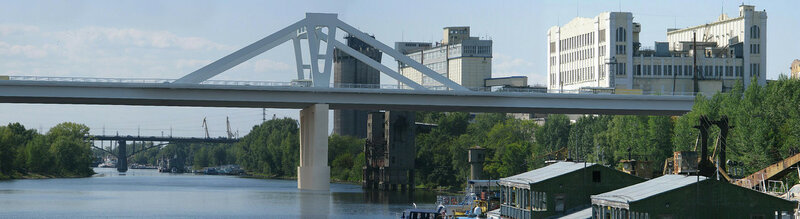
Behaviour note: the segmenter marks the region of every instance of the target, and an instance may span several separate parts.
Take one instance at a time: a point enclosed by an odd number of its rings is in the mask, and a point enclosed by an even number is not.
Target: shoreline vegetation
[[[0,126],[0,179],[56,178],[88,177],[95,174],[91,167],[93,158],[90,144],[83,139],[89,132],[89,128],[81,124],[66,122],[53,127],[46,133],[42,134],[32,129],[27,129],[19,123],[12,123],[5,126]]]

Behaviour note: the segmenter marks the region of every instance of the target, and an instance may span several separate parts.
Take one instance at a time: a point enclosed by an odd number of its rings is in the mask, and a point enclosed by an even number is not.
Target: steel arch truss
[[[338,49],[347,54],[395,79],[406,86],[419,90],[425,90],[426,88],[386,66],[351,48],[335,38],[338,29],[354,37],[392,57],[399,62],[407,65],[452,90],[468,91],[468,90],[444,76],[428,68],[364,33],[338,19],[337,14],[307,13],[305,18],[222,58],[191,73],[175,81],[175,83],[182,83],[197,84],[207,80],[229,69],[290,40],[292,41],[294,47],[298,80],[305,80],[305,69],[310,70],[309,76],[314,87],[330,87],[333,61],[333,54],[334,48]],[[310,64],[304,64],[301,43],[304,38],[307,42]],[[324,41],[325,47],[324,54],[320,54],[321,45]],[[323,61],[321,65],[319,61]]]

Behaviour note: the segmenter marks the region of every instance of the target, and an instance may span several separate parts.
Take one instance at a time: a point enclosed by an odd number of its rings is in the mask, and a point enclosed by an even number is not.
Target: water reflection
[[[299,191],[295,180],[252,179],[226,176],[209,176],[185,174],[164,174],[151,170],[131,170],[125,175],[119,175],[112,169],[96,169],[100,174],[89,178],[67,179],[19,180],[0,181],[0,218],[55,217],[80,218],[87,217],[134,217],[163,218],[186,217],[191,218],[242,217],[265,218],[396,218],[396,215],[416,203],[421,208],[434,208],[435,194],[427,191],[399,192],[363,191],[359,185],[343,184],[331,184],[331,192],[319,192]]]

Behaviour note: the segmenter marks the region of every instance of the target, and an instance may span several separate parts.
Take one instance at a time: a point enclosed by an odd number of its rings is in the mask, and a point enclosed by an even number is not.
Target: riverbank
[[[33,173],[29,172],[24,174],[20,173],[16,173],[16,172],[10,175],[6,175],[0,174],[0,180],[5,180],[28,179],[43,179],[66,178],[81,178],[90,177],[96,174],[93,170],[92,173],[87,175],[63,175],[53,174]]]
[[[462,193],[463,189],[446,188],[442,187],[436,188],[428,188],[422,185],[416,185],[415,190],[431,192],[436,194],[445,195],[457,195]],[[261,174],[257,173],[246,173],[246,175],[242,175],[238,177],[245,178],[256,179],[279,180],[297,180],[297,177],[278,176]],[[345,181],[335,179],[331,179],[331,183],[345,184],[352,185],[361,185],[361,182]]]

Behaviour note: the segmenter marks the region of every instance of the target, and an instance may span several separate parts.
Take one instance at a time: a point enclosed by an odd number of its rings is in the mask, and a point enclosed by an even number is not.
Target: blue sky
[[[715,20],[721,12],[736,17],[740,1],[587,1],[564,0],[556,1],[152,1],[0,1],[0,75],[25,75],[128,78],[178,78],[303,18],[306,12],[338,13],[340,19],[390,45],[397,41],[441,41],[441,28],[447,26],[471,26],[472,35],[491,38],[494,42],[493,76],[527,75],[531,84],[544,83],[546,30],[551,26],[564,24],[576,16],[593,17],[604,11],[630,11],[642,26],[641,42],[650,47],[654,41],[665,41],[667,28],[698,25]],[[198,136],[203,133],[200,125],[203,117],[208,117],[212,135],[224,135],[225,117],[229,115],[233,127],[243,134],[261,121],[261,109],[162,107],[88,106],[0,104],[0,123],[21,122],[29,128],[47,128],[61,121],[72,121],[88,124],[97,134],[106,126],[106,132],[126,134],[159,135],[172,127],[173,135]],[[796,14],[800,1],[744,1],[768,12],[767,78],[774,79],[781,73],[787,74],[790,61],[800,57],[800,44],[797,40],[800,22]],[[214,79],[286,81],[293,79],[293,52],[289,45],[283,45],[255,58],[220,75]],[[299,111],[267,109],[269,115],[297,117]],[[385,55],[383,63],[393,67],[394,60]],[[384,76],[382,83],[394,83]]]

